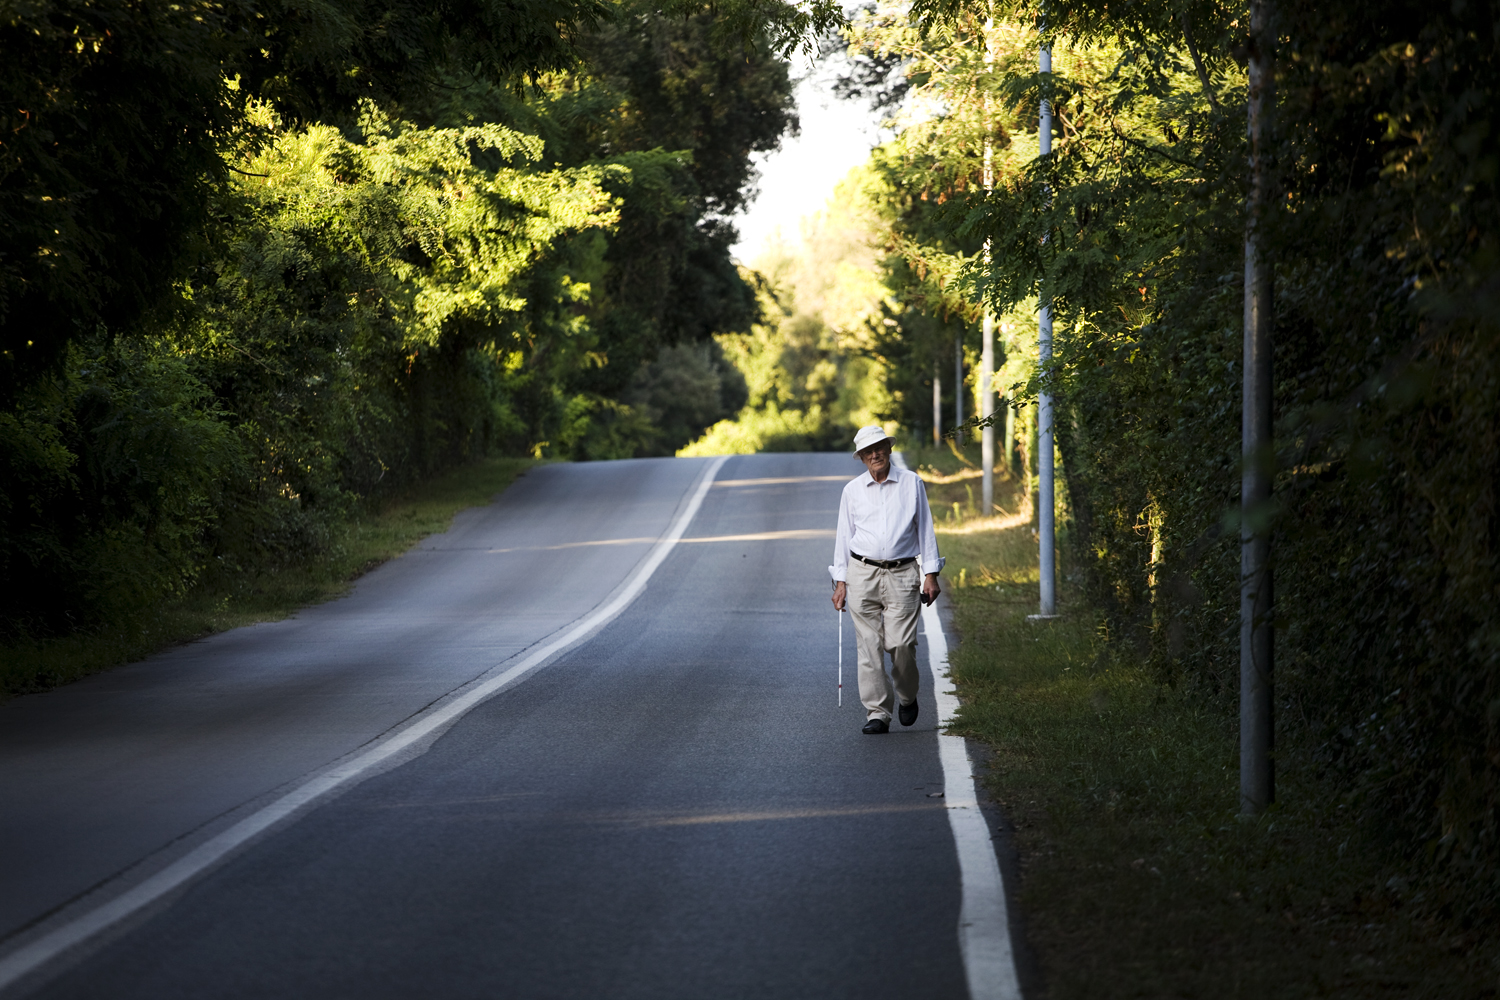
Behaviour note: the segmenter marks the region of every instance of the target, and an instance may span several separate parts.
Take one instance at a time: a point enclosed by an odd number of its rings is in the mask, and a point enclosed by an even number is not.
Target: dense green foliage
[[[1273,510],[1278,601],[1278,720],[1281,767],[1328,769],[1368,831],[1435,878],[1428,899],[1476,917],[1500,900],[1500,568],[1497,564],[1500,374],[1494,303],[1500,275],[1495,88],[1500,24],[1485,4],[1277,3],[1276,166],[1279,208],[1267,234],[1275,273],[1277,485]],[[1239,413],[1245,164],[1245,6],[1151,2],[1120,5],[1085,0],[1003,5],[987,32],[988,6],[956,0],[918,5],[927,34],[914,33],[903,17],[871,18],[855,43],[908,61],[914,93],[940,97],[889,146],[893,292],[900,305],[933,301],[922,268],[961,298],[1025,315],[1046,298],[1057,312],[1057,363],[1046,372],[1027,365],[1020,401],[1047,384],[1062,401],[1058,437],[1078,558],[1091,602],[1107,610],[1111,640],[1149,657],[1162,676],[1232,706],[1237,683]],[[1056,108],[1053,155],[1036,157],[1036,108],[1044,85]],[[1045,12],[1056,71],[1045,81],[1035,71],[1038,21]],[[891,351],[895,382],[918,385],[927,360]],[[985,140],[995,155],[995,191],[986,196],[980,178]],[[1030,345],[1010,340],[1008,365]]]
[[[878,223],[872,232],[885,291],[878,321],[870,324],[866,353],[878,361],[888,404],[881,415],[924,440],[933,428],[933,392],[935,379],[941,415],[938,430],[952,431],[956,397],[964,397],[963,413],[970,419],[980,352],[981,296],[971,271],[983,261],[984,237],[962,226],[964,206],[983,193],[986,142],[990,150],[993,177],[1004,179],[1036,152],[1013,119],[995,113],[997,80],[1015,62],[1016,52],[999,65],[987,60],[984,42],[972,23],[924,34],[903,8],[871,6],[854,21],[844,94],[895,109],[896,138],[874,150],[864,172],[863,197]],[[1028,373],[1022,360],[1034,347],[1035,317],[1024,304],[1000,318],[996,387],[1002,396]],[[1028,462],[1033,421],[1024,409],[1012,413],[1007,461]],[[1014,47],[1023,30],[1003,26],[994,30]],[[955,354],[962,359],[964,378],[961,384],[955,370]]]
[[[610,11],[601,0],[444,1],[423,7],[356,0],[294,4],[205,0],[167,6],[120,0],[9,0],[0,7],[4,144],[0,167],[0,402],[6,401],[34,375],[54,364],[69,343],[98,324],[122,331],[170,292],[192,244],[203,237],[214,197],[236,149],[257,136],[245,113],[256,100],[270,101],[289,121],[350,121],[362,100],[393,107],[420,102],[438,79],[454,67],[496,84],[571,64],[571,40]]]
[[[750,158],[796,127],[783,53],[802,27],[827,23],[832,9],[765,7],[761,23],[733,4],[718,17],[690,6],[461,2],[415,7],[343,0],[314,6],[13,3],[0,10],[6,125],[0,168],[0,566],[16,597],[0,615],[6,642],[130,622],[204,578],[244,579],[338,545],[340,525],[364,503],[443,468],[493,452],[591,458],[668,454],[744,403],[746,387],[711,335],[749,330],[760,309],[753,286],[729,258],[733,213],[754,180]]]

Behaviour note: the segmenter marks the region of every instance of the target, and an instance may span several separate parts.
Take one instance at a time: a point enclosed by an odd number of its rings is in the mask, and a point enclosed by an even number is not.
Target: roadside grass
[[[464,508],[485,504],[539,461],[526,458],[492,458],[453,470],[401,492],[349,521],[330,548],[295,562],[251,574],[209,576],[180,598],[161,607],[149,618],[87,633],[0,647],[0,699],[53,688],[124,662],[136,660],[171,645],[256,622],[281,619],[306,606],[343,595],[358,577],[403,552],[426,536],[446,530],[455,515]]]
[[[1299,747],[1283,748],[1279,755],[1278,804],[1256,822],[1237,817],[1237,729],[1234,708],[1199,690],[1161,685],[1124,643],[1112,643],[1075,588],[1061,585],[1062,620],[1041,624],[1026,622],[1037,601],[1035,540],[1028,519],[979,516],[955,491],[962,462],[909,449],[908,465],[924,468],[947,566],[943,577],[961,639],[952,657],[962,708],[954,730],[994,749],[985,783],[1014,825],[1021,872],[1016,897],[1029,945],[1037,957],[1044,995],[1051,998],[1473,998],[1497,996],[1500,956],[1493,934],[1445,909],[1384,845],[1340,808],[1344,791]],[[996,504],[1016,512],[1022,484],[997,476]]]

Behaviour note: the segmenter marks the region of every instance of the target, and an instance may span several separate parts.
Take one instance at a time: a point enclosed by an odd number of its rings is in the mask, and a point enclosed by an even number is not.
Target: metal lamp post
[[[981,455],[982,475],[982,499],[981,516],[990,516],[994,509],[994,493],[993,470],[995,458],[994,397],[992,379],[995,363],[994,347],[995,317],[987,302],[983,307],[980,385],[980,415],[982,419]],[[983,183],[986,196],[993,191],[993,148],[989,122],[990,98],[987,92],[985,99],[985,135],[983,153]],[[992,42],[993,18],[989,18],[985,26],[985,62],[988,67],[994,60],[994,51]],[[984,244],[983,259],[987,274],[991,263],[991,240],[987,237]]]
[[[1241,528],[1240,757],[1241,815],[1254,816],[1274,802],[1274,670],[1273,579],[1270,558],[1270,529],[1266,516],[1274,473],[1272,433],[1272,276],[1264,258],[1263,224],[1272,203],[1267,152],[1272,96],[1271,0],[1252,0],[1248,68],[1248,126],[1250,179],[1244,261],[1243,380]]]
[[[1038,520],[1040,588],[1039,614],[1032,617],[1044,619],[1056,616],[1055,516],[1054,491],[1053,401],[1050,392],[1044,390],[1038,397]],[[1051,73],[1051,49],[1044,44],[1039,51],[1039,71],[1043,79],[1043,92],[1040,103],[1039,130],[1039,154],[1044,157],[1051,154],[1052,113],[1045,86],[1045,77]],[[1052,359],[1052,320],[1050,300],[1043,300],[1039,305],[1038,326],[1039,364],[1045,378]]]

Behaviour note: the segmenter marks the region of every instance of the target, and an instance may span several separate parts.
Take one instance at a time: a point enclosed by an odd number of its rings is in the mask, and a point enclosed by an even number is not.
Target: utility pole
[[[963,423],[963,387],[964,383],[963,370],[963,340],[961,332],[955,339],[955,440],[959,448],[963,446],[964,440],[962,427]]]
[[[1011,398],[1007,396],[1005,410],[1004,455],[1007,471],[1012,473],[1016,471],[1017,460],[1016,437],[1016,412]]]
[[[995,317],[986,300],[983,306],[981,368],[980,377],[980,414],[983,419],[981,446],[982,488],[981,516],[990,516],[994,510],[994,494],[993,471],[995,460],[994,395],[992,388],[992,377],[995,366],[994,349]],[[986,196],[993,191],[993,153],[989,114],[991,99],[987,91],[985,98],[983,165],[983,182]],[[985,62],[987,67],[994,62],[994,51],[992,42],[993,22],[992,16],[985,23]],[[988,275],[991,262],[991,241],[987,236],[984,246],[984,264]]]
[[[932,410],[933,420],[932,440],[935,447],[939,446],[941,441],[941,424],[942,420],[941,407],[941,389],[940,366],[935,360],[934,365]]]
[[[994,401],[991,382],[994,365],[994,317],[986,307],[983,318],[983,343],[981,359],[980,386],[980,414],[984,421],[981,433],[982,499],[982,516],[988,516],[994,512],[994,497],[993,468],[995,462],[995,429],[991,423],[994,412]]]
[[[1038,503],[1040,602],[1038,619],[1056,616],[1056,597],[1053,414],[1053,401],[1050,392],[1042,391],[1038,398],[1038,452],[1037,456],[1039,497]],[[1051,70],[1051,49],[1044,43],[1039,50],[1039,71],[1042,81],[1039,126],[1039,154],[1044,157],[1051,154],[1052,116],[1047,85]],[[1040,302],[1038,335],[1039,363],[1044,379],[1048,374],[1052,357],[1052,320],[1050,299]]]
[[[1250,180],[1245,241],[1244,276],[1241,543],[1240,742],[1240,812],[1247,817],[1257,815],[1274,801],[1274,668],[1273,579],[1270,558],[1270,527],[1267,516],[1274,473],[1274,450],[1272,434],[1272,274],[1264,256],[1264,223],[1271,206],[1270,146],[1270,117],[1274,108],[1272,0],[1252,0],[1248,60],[1248,135]]]

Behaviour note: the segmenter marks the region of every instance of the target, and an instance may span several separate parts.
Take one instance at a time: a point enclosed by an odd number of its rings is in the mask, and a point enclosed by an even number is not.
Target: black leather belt
[[[889,570],[901,567],[916,561],[916,557],[909,557],[893,560],[881,560],[871,559],[851,551],[850,556],[864,563],[875,567]]]

